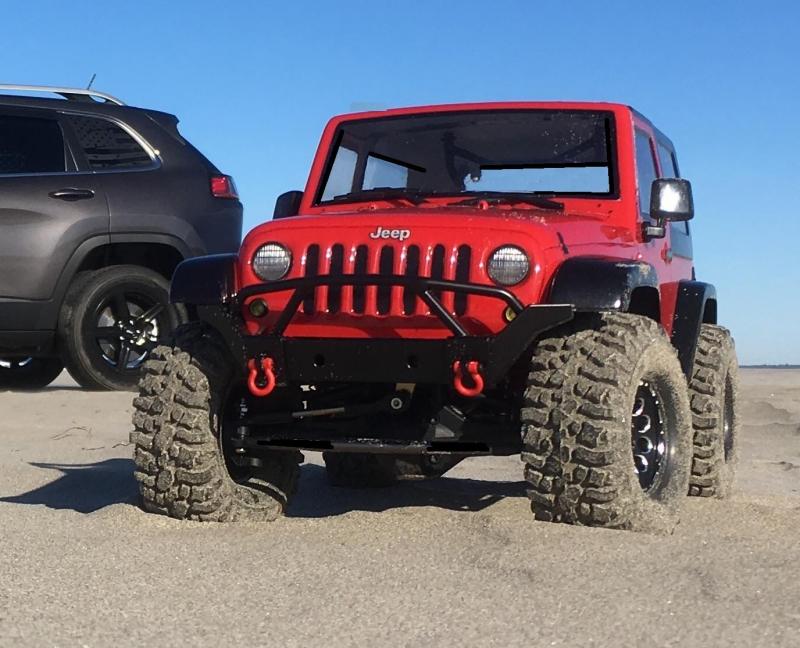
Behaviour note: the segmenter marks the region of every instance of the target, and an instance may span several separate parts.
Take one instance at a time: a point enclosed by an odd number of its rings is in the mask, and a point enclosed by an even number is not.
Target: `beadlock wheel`
[[[663,465],[669,458],[668,437],[665,432],[663,408],[656,389],[648,382],[641,381],[637,390],[632,416],[631,435],[631,444],[635,467],[641,488],[646,491],[655,485],[662,472]]]

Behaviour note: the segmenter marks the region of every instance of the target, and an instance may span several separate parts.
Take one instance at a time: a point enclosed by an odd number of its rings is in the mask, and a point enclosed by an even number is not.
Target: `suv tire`
[[[133,431],[130,439],[135,447],[135,477],[139,481],[144,509],[179,519],[218,521],[250,520],[271,521],[283,512],[296,487],[302,455],[299,451],[275,451],[260,457],[262,465],[245,473],[227,463],[220,439],[220,432],[229,395],[232,391],[233,369],[228,350],[217,333],[198,321],[180,327],[175,333],[172,347],[158,346],[145,363],[138,397],[134,399]]]
[[[56,379],[64,369],[64,365],[59,358],[14,358],[4,359],[0,358],[0,389],[36,390],[44,388]]]
[[[692,468],[689,490],[689,495],[722,498],[730,494],[739,457],[738,422],[736,415],[736,406],[738,387],[738,364],[733,340],[728,330],[711,324],[702,324],[697,343],[689,389],[694,435]]]
[[[440,477],[465,458],[458,455],[433,455],[383,454],[323,452],[329,482],[333,487],[364,488],[389,486],[401,480],[417,480]]]
[[[523,425],[523,458],[532,510],[536,519],[584,525],[671,532],[688,488],[691,459],[691,421],[686,382],[674,349],[658,323],[644,317],[627,314],[589,315],[560,330],[562,334],[542,339],[534,350],[521,417]]]
[[[177,308],[169,305],[169,282],[161,275],[147,268],[131,265],[120,265],[78,274],[67,292],[59,318],[59,344],[64,364],[74,379],[84,388],[100,390],[134,390],[138,381],[141,366],[159,338],[167,337],[185,319]],[[147,317],[148,310],[159,305],[163,309],[153,317]]]

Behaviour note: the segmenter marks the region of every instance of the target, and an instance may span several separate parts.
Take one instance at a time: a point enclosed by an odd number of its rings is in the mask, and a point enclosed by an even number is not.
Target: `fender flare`
[[[170,302],[201,306],[227,303],[236,292],[236,267],[238,259],[238,254],[218,254],[186,259],[178,265],[173,275],[170,291]]]
[[[557,270],[551,283],[548,302],[555,304],[572,304],[577,311],[628,311],[633,293],[636,288],[647,287],[658,289],[658,277],[655,268],[650,264],[636,261],[595,257],[581,257],[566,260]]]
[[[682,368],[687,378],[691,377],[696,346],[702,323],[717,324],[716,289],[712,284],[691,280],[679,281],[676,300],[671,339],[673,346],[677,349]]]

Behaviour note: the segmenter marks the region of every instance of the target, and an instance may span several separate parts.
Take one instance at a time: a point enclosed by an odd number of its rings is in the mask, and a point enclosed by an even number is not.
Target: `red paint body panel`
[[[692,278],[692,261],[671,256],[669,227],[665,239],[645,240],[638,202],[634,141],[634,125],[652,134],[652,127],[625,105],[601,103],[545,102],[516,102],[434,106],[345,115],[334,118],[327,125],[313,163],[300,208],[301,216],[264,223],[251,231],[242,244],[238,274],[239,287],[260,283],[250,264],[257,247],[274,240],[290,248],[294,259],[287,278],[303,277],[309,244],[320,245],[320,274],[326,274],[333,245],[344,246],[344,274],[352,273],[357,246],[368,245],[369,273],[378,273],[378,250],[385,245],[394,247],[394,273],[403,274],[410,245],[420,247],[420,275],[429,276],[434,246],[445,246],[444,279],[455,279],[456,252],[460,245],[470,246],[472,253],[469,281],[494,286],[485,271],[488,256],[500,245],[513,244],[523,248],[531,258],[531,273],[511,291],[526,305],[544,302],[553,277],[564,259],[585,256],[646,261],[656,269],[660,284],[662,325],[671,333],[678,280]],[[313,204],[337,127],[345,120],[438,112],[507,109],[555,109],[608,111],[614,114],[619,198],[557,197],[566,206],[563,213],[525,207],[444,207],[448,199],[433,200],[412,208],[381,200],[330,205]],[[299,311],[286,331],[287,336],[310,337],[444,338],[450,335],[436,317],[429,315],[420,301],[415,315],[403,314],[401,287],[392,288],[389,313],[377,314],[377,287],[367,287],[364,313],[353,313],[353,287],[343,288],[340,312],[333,314],[318,311],[311,316]],[[460,321],[471,334],[495,334],[505,327],[503,302],[493,298],[470,296]],[[288,292],[268,295],[269,316],[257,320],[244,311],[248,332],[253,335],[271,327],[291,296]],[[369,238],[377,228],[409,230],[408,240]],[[327,287],[316,290],[316,304],[326,304],[328,296]],[[445,308],[454,311],[453,294],[443,296]]]

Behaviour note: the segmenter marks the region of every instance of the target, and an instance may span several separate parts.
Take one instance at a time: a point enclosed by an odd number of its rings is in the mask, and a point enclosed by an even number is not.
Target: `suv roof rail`
[[[59,95],[70,101],[93,101],[97,99],[101,99],[106,103],[110,103],[122,106],[126,105],[121,100],[109,94],[89,89],[51,86],[26,85],[8,84],[0,84],[0,91],[7,90],[34,93],[50,93]]]

